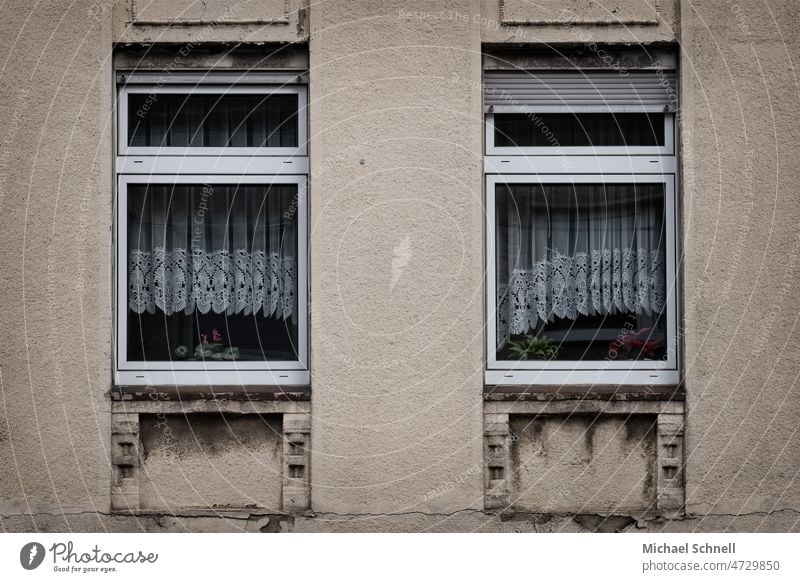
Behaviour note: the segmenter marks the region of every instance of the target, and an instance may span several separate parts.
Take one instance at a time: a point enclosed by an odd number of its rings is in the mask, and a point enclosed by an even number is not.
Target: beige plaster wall
[[[96,0],[92,12],[100,18],[113,18],[113,38],[115,42],[126,43],[246,42],[294,42],[308,40],[307,11],[308,0],[189,0]]]
[[[312,505],[316,511],[365,514],[422,512],[443,513],[482,506],[481,447],[482,329],[481,77],[479,31],[474,22],[419,18],[416,13],[434,9],[461,11],[478,5],[453,0],[396,3],[387,1],[328,2],[313,6],[310,80],[311,118],[311,344],[313,396],[312,457]]]
[[[523,0],[481,0],[481,38],[484,43],[499,44],[541,43],[564,44],[605,43],[659,43],[675,41],[679,21],[678,0],[541,0],[534,2]]]
[[[105,396],[111,380],[111,149],[111,20],[91,17],[91,1],[31,3],[19,1],[3,4],[0,22],[0,188],[0,328],[4,337],[0,345],[0,515],[55,514],[63,525],[90,516],[86,526],[96,528],[109,507],[109,476],[110,405]]]
[[[702,3],[682,2],[681,14],[684,154],[683,201],[685,300],[685,362],[688,394],[687,469],[688,509],[694,513],[734,514],[788,510],[788,516],[800,510],[800,432],[800,401],[796,384],[800,361],[798,318],[800,227],[798,144],[800,137],[800,93],[795,69],[800,55],[800,4],[787,1],[738,3],[716,0]],[[764,521],[772,517],[758,513]]]

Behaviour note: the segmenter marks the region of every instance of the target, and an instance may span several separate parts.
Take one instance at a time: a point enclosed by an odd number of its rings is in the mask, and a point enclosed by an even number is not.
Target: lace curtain
[[[496,193],[497,249],[497,339],[499,348],[513,335],[526,333],[555,318],[575,320],[581,316],[659,313],[665,302],[664,194],[662,185],[604,184],[577,184],[573,185],[498,185]]]
[[[136,314],[162,312],[166,315],[181,313],[254,314],[285,319],[296,316],[297,260],[296,213],[292,210],[296,186],[165,185],[131,186],[128,191],[128,279],[129,309]]]

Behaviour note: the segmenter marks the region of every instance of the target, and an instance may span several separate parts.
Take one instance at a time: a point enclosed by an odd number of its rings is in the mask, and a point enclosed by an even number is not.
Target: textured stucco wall
[[[0,266],[0,311],[2,384],[0,419],[0,515],[57,514],[62,525],[90,516],[87,527],[100,527],[94,512],[108,512],[110,467],[108,456],[110,433],[110,406],[105,396],[111,379],[111,231],[112,199],[110,195],[111,91],[110,20],[90,17],[91,1],[41,3],[15,2],[3,4],[0,22],[0,96],[0,165]]]
[[[592,26],[585,37],[563,27],[521,26],[526,36],[487,24],[500,15],[497,2],[443,0],[396,3],[339,0],[309,6],[301,26],[173,28],[112,37],[112,12],[106,2],[4,3],[0,23],[0,263],[1,391],[0,406],[0,525],[6,530],[385,531],[462,531],[711,530],[797,530],[800,509],[797,369],[799,362],[797,319],[800,206],[797,201],[800,98],[793,67],[800,51],[800,9],[794,0],[680,2],[660,26]],[[684,345],[687,395],[687,519],[661,522],[562,515],[496,515],[483,512],[482,443],[483,289],[481,45],[544,41],[583,45],[586,37],[598,42],[669,42],[676,33],[681,42],[684,170],[682,190]],[[111,380],[111,40],[296,41],[311,31],[311,333],[313,398],[312,515],[278,517],[264,512],[129,518],[108,514],[110,485],[108,388]],[[555,466],[553,484],[571,476]]]
[[[401,11],[395,2],[328,2],[314,7],[311,16],[312,33],[310,82],[311,116],[311,327],[313,401],[312,503],[320,512],[377,514],[418,512],[439,513],[482,507],[481,461],[482,253],[480,44],[476,23],[406,17],[402,13],[435,9],[464,11],[465,1],[405,2]],[[442,495],[428,493],[453,482]]]
[[[177,0],[96,0],[91,10],[98,18],[113,19],[112,31],[114,42],[146,43],[167,42],[174,43],[222,41],[227,42],[293,42],[308,40],[307,11],[307,0]]]
[[[797,298],[800,291],[800,224],[798,144],[800,137],[800,88],[795,71],[800,50],[800,4],[792,1],[736,2],[682,2],[682,88],[685,173],[683,179],[684,220],[685,356],[688,395],[687,468],[688,507],[691,512],[728,514],[786,510],[796,518],[800,507],[800,432],[800,402],[797,381],[800,359]]]
[[[679,18],[678,8],[679,0],[603,0],[590,2],[586,0],[547,0],[536,2],[521,0],[481,0],[481,37],[484,43],[501,44],[528,43],[581,44],[588,42],[603,43],[656,43],[671,42],[675,40]]]

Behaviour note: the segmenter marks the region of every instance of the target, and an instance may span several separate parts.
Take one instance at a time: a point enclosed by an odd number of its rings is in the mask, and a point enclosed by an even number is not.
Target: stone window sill
[[[588,400],[617,401],[684,401],[685,393],[682,385],[663,386],[607,385],[485,385],[483,394],[484,400],[490,402],[551,401],[583,401]]]
[[[216,401],[278,401],[299,402],[311,400],[311,386],[292,386],[285,389],[279,386],[270,385],[258,386],[226,385],[212,386],[186,386],[164,385],[138,386],[114,385],[110,392],[111,399],[115,401],[146,401],[150,402],[211,400]]]

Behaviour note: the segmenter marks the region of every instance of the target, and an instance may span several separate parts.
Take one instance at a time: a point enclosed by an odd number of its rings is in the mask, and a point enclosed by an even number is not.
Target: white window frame
[[[307,88],[303,85],[222,85],[209,83],[200,85],[126,85],[119,90],[118,109],[118,137],[117,150],[120,155],[149,156],[249,156],[307,156],[307,145],[308,135],[306,106],[307,100]],[[129,118],[128,97],[133,94],[157,95],[162,94],[250,94],[264,96],[276,94],[296,94],[298,98],[298,147],[239,147],[157,146],[153,147],[129,146],[128,123]],[[204,78],[213,82],[213,75]]]
[[[680,379],[678,340],[678,297],[679,277],[677,267],[677,197],[678,193],[677,164],[674,148],[674,115],[668,115],[671,127],[665,129],[665,135],[673,136],[671,153],[646,156],[629,150],[621,156],[614,147],[580,148],[561,148],[557,155],[553,148],[490,148],[490,133],[493,137],[493,125],[488,121],[492,114],[487,114],[486,133],[486,155],[484,159],[486,219],[486,357],[485,383],[491,385],[557,385],[570,384],[593,385],[677,385]],[[655,361],[615,361],[591,360],[517,361],[497,359],[496,254],[495,186],[504,183],[554,184],[589,183],[663,183],[665,198],[667,315],[667,359]],[[516,155],[494,155],[497,149],[517,149]],[[536,151],[537,155],[521,155],[523,149]]]
[[[307,90],[305,86],[290,87],[252,85],[226,86],[225,91],[264,93],[269,92],[296,92],[299,96],[298,148],[209,148],[195,147],[167,148],[123,148],[127,143],[127,94],[138,89],[148,93],[152,87],[145,85],[120,87],[117,108],[118,151],[116,157],[115,203],[114,328],[114,383],[120,385],[274,385],[298,386],[309,384],[308,252],[308,159],[306,155],[307,129]],[[298,328],[298,359],[283,361],[199,362],[163,361],[144,362],[127,360],[128,275],[127,270],[127,195],[129,186],[149,184],[296,184],[298,190],[297,211],[298,264],[297,314]],[[158,91],[183,93],[202,92],[220,92],[219,77],[209,74],[201,77],[209,86],[175,87],[159,84]]]

